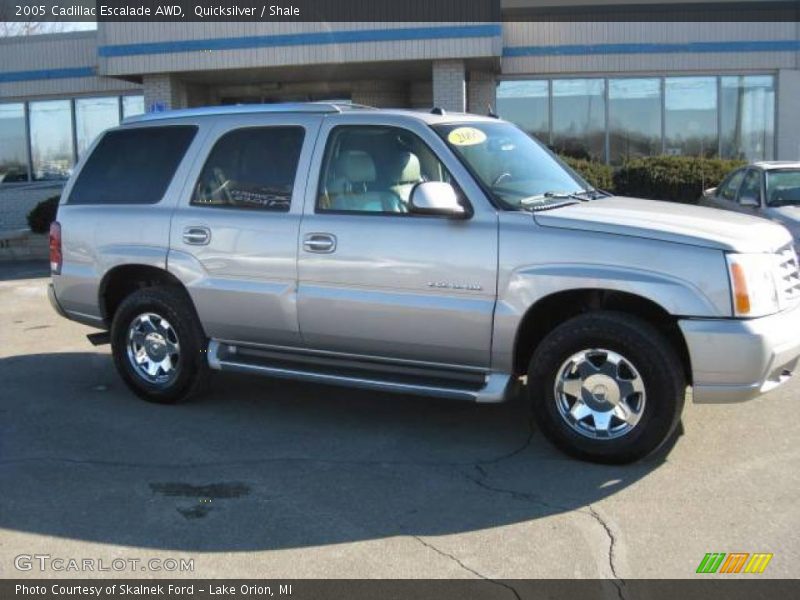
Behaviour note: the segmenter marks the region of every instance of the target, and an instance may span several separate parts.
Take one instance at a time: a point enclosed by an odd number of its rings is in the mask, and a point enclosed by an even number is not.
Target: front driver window
[[[738,200],[741,204],[743,200],[748,200],[755,201],[760,203],[761,193],[761,176],[759,171],[753,170],[752,169],[747,172],[738,194]]]
[[[409,213],[411,191],[416,184],[426,181],[450,181],[449,175],[439,160],[421,139],[409,131],[395,127],[373,126],[341,126],[332,130],[328,140],[318,192],[317,212],[347,212],[397,214]]]
[[[744,170],[740,170],[733,173],[721,186],[718,194],[720,198],[733,202],[736,198],[738,190],[744,177]]]

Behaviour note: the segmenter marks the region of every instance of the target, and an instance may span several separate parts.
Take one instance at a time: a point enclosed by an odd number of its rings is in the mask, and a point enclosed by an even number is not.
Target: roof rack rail
[[[339,113],[349,110],[374,109],[372,107],[354,104],[331,102],[297,102],[295,103],[254,104],[247,104],[223,106],[214,106],[147,113],[126,118],[125,123],[208,116],[238,114],[281,113],[309,113],[322,114]]]

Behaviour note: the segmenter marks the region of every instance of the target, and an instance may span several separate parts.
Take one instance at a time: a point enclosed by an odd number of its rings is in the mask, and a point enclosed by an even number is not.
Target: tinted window
[[[154,204],[161,200],[176,170],[196,132],[196,127],[191,126],[159,127],[127,129],[108,132],[97,145],[82,169],[68,200],[68,204]]]
[[[304,129],[300,127],[266,127],[241,129],[227,133],[218,140],[213,148],[197,182],[192,200],[192,205],[229,207],[287,212],[290,207],[295,178],[304,137]]]
[[[398,214],[409,213],[410,198],[413,187],[424,181],[451,182],[450,175],[436,156],[419,137],[404,129],[378,126],[349,126],[335,128],[329,137],[321,178],[316,211]]]

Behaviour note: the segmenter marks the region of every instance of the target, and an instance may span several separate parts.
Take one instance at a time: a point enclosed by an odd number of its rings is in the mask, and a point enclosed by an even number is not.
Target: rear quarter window
[[[66,204],[155,204],[161,200],[175,172],[197,131],[196,126],[138,127],[107,132],[97,145],[81,171]]]

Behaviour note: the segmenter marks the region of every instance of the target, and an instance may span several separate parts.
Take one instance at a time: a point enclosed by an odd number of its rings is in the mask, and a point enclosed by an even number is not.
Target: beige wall
[[[96,71],[97,60],[96,51],[96,32],[79,32],[63,34],[0,39],[0,72],[11,73],[38,71],[48,71],[67,68],[91,68]],[[0,100],[28,99],[37,97],[87,95],[99,93],[123,93],[140,89],[137,84],[117,79],[111,79],[92,75],[85,77],[72,77],[46,78],[23,81],[0,82]]]
[[[100,73],[111,75],[202,71],[226,69],[317,64],[356,63],[404,60],[427,60],[449,58],[499,57],[502,48],[501,35],[489,37],[449,38],[413,40],[304,45],[217,50],[199,50],[99,58]],[[98,32],[98,45],[101,49],[106,46],[131,44],[312,33],[320,33],[320,23],[101,23]],[[347,31],[458,26],[470,25],[463,23],[395,23],[331,23],[325,25],[325,31]]]
[[[798,23],[686,23],[566,22],[526,23],[515,22],[503,24],[503,48],[526,46],[545,47],[593,44],[681,44],[693,42],[715,42],[799,40]],[[721,52],[717,53],[597,54],[546,56],[503,57],[502,62],[503,75],[642,72],[671,73],[686,71],[711,71],[715,72],[794,68],[800,67],[800,52]]]

